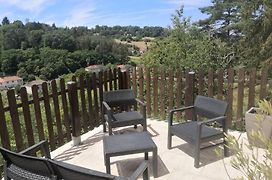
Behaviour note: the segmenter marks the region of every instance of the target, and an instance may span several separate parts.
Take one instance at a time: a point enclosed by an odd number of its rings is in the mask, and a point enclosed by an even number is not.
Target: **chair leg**
[[[7,174],[8,174],[7,171],[8,171],[7,168],[7,163],[8,162],[4,161],[4,169],[3,167],[4,171],[4,180],[10,180],[12,179],[8,177]]]
[[[148,152],[145,152],[144,155],[144,159],[147,160],[148,160]]]
[[[143,124],[143,131],[147,131],[147,125],[145,121]]]
[[[167,146],[168,149],[171,149],[172,143],[172,135],[169,131],[168,133],[168,137]]]
[[[112,127],[109,123],[108,128],[109,135],[112,135]]]
[[[103,126],[103,131],[105,134],[106,130],[106,125],[104,121]]]
[[[228,143],[224,137],[224,155],[225,157],[229,157],[229,150]]]
[[[194,157],[195,155],[194,160],[194,166],[195,168],[199,168],[200,156],[200,143],[201,142],[197,141],[195,147],[195,152]]]

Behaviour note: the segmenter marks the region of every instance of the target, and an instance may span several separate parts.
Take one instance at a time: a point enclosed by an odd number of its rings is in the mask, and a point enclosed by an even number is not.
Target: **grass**
[[[137,65],[142,64],[141,57],[135,56],[129,56],[131,62]]]

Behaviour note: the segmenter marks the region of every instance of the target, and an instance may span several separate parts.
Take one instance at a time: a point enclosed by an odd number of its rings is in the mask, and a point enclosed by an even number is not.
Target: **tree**
[[[29,44],[31,47],[38,48],[41,44],[42,36],[44,33],[44,31],[42,30],[33,30],[29,32],[28,38]]]
[[[271,50],[272,44],[272,14],[271,16],[272,8],[272,1],[266,0],[253,0],[255,1],[246,0],[241,10],[241,18],[240,25],[243,35],[240,43],[241,47],[240,52],[243,59],[243,63],[248,66],[258,66],[262,63],[266,62],[267,65],[269,61],[272,62],[272,54]]]
[[[10,23],[9,19],[5,16],[2,21],[2,25],[6,25],[10,24]]]
[[[9,75],[9,74],[13,75],[17,73],[18,69],[18,67],[19,63],[24,61],[25,60],[23,56],[22,50],[18,49],[19,50],[12,49],[10,50],[3,51],[2,58],[2,66],[1,64],[2,72],[3,72]]]
[[[194,70],[200,68],[204,69],[213,68],[226,68],[228,64],[225,58],[224,58],[228,52],[227,43],[222,42],[218,39],[214,39],[209,36],[209,34],[204,31],[201,31],[200,28],[195,25],[191,25],[190,18],[183,17],[183,7],[182,9],[177,10],[172,19],[173,27],[169,29],[170,35],[154,42],[149,49],[143,56],[143,62],[148,66],[154,66],[165,65],[169,67],[177,68],[190,69]]]
[[[233,41],[231,42],[235,42],[235,41],[240,32],[236,25],[238,24],[236,24],[239,20],[239,15],[241,7],[241,3],[239,1],[227,0],[213,0],[211,6],[200,8],[201,12],[210,15],[207,19],[199,21],[200,26],[201,26],[206,30],[210,31],[216,36],[228,42]]]

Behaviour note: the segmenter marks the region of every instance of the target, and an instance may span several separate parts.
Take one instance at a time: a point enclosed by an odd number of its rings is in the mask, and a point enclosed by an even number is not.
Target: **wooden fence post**
[[[81,138],[80,134],[81,130],[80,118],[79,111],[79,107],[77,91],[77,86],[76,82],[71,81],[67,83],[68,88],[68,92],[70,107],[71,117],[70,115],[72,130],[72,137],[73,145],[75,146],[80,144],[81,142]]]
[[[261,100],[265,99],[267,95],[267,90],[266,92],[268,80],[268,69],[269,68],[265,67],[263,69],[262,67],[261,74],[260,91],[260,100]]]
[[[119,67],[117,71],[118,73],[118,88],[120,89],[124,89],[123,84],[123,75],[120,68]]]
[[[213,77],[214,79],[213,69],[209,69],[208,72],[208,95],[209,97],[213,97],[213,85],[214,87],[213,80],[214,82]]]
[[[238,93],[237,102],[237,121],[236,123],[238,128],[242,128],[243,124],[243,108],[244,92],[245,75],[245,70],[246,69],[242,68],[238,70],[238,91],[237,95]]]
[[[7,91],[7,95],[9,106],[10,115],[13,127],[15,140],[16,147],[18,152],[24,149],[23,140],[21,125],[19,118],[18,107],[17,102],[16,104],[15,90],[13,89]]]
[[[233,90],[234,74],[234,70],[231,68],[229,68],[227,73],[228,75],[228,81],[227,79],[228,83],[227,94],[227,99],[226,97],[229,107],[228,105],[227,121],[227,126],[230,127],[232,126],[233,118]]]
[[[150,68],[145,68],[145,74],[146,80],[145,78],[146,86],[146,97],[147,113],[148,117],[152,116],[151,115],[151,87],[150,82],[151,84]]]
[[[256,68],[252,68],[250,71],[249,87],[248,102],[248,108],[246,109],[249,109],[255,105],[255,93],[256,77]]]
[[[1,143],[4,148],[10,149],[10,141],[7,125],[5,115],[3,102],[1,92],[0,94],[0,131]]]
[[[224,71],[223,69],[219,69],[218,71],[217,78],[217,98],[220,100],[224,99],[223,98],[223,94],[224,78]]]
[[[153,113],[154,117],[158,117],[158,70],[159,69],[155,68],[153,70]]]
[[[160,72],[161,76],[160,77],[159,85],[160,91],[159,90],[160,94],[160,103],[159,101],[160,105],[160,115],[163,121],[164,120],[166,119],[166,112],[165,108],[166,102],[166,93],[167,91],[165,89],[166,79],[166,75],[165,68],[163,67],[161,67]]]
[[[201,68],[198,72],[198,78],[197,76],[198,80],[197,78],[198,84],[197,86],[198,90],[198,95],[204,95],[204,78],[205,74],[203,70]]]
[[[185,93],[185,106],[190,106],[194,104],[194,86],[195,72],[189,72],[186,74],[186,78]],[[191,120],[193,119],[192,112],[192,111],[188,110],[190,111],[186,111],[185,114],[186,119],[191,119]]]
[[[182,103],[182,91],[183,87],[182,82],[182,77],[183,73],[182,73],[181,69],[177,69],[176,73],[177,81],[176,100],[176,108],[180,108]],[[177,119],[180,119],[181,118],[181,114],[179,111],[177,114]]]

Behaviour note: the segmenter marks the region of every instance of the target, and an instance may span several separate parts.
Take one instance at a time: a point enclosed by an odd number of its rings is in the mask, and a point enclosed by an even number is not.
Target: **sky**
[[[33,21],[51,24],[55,23],[59,27],[65,27],[84,26],[93,27],[96,25],[105,25],[110,26],[119,25],[124,26],[128,25],[145,26],[159,26],[166,27],[171,25],[171,14],[182,5],[184,5],[184,15],[191,18],[193,22],[208,16],[199,11],[199,7],[204,7],[210,5],[210,0],[7,0],[0,0],[0,20],[7,16],[11,22],[15,20],[21,20],[22,22]]]

